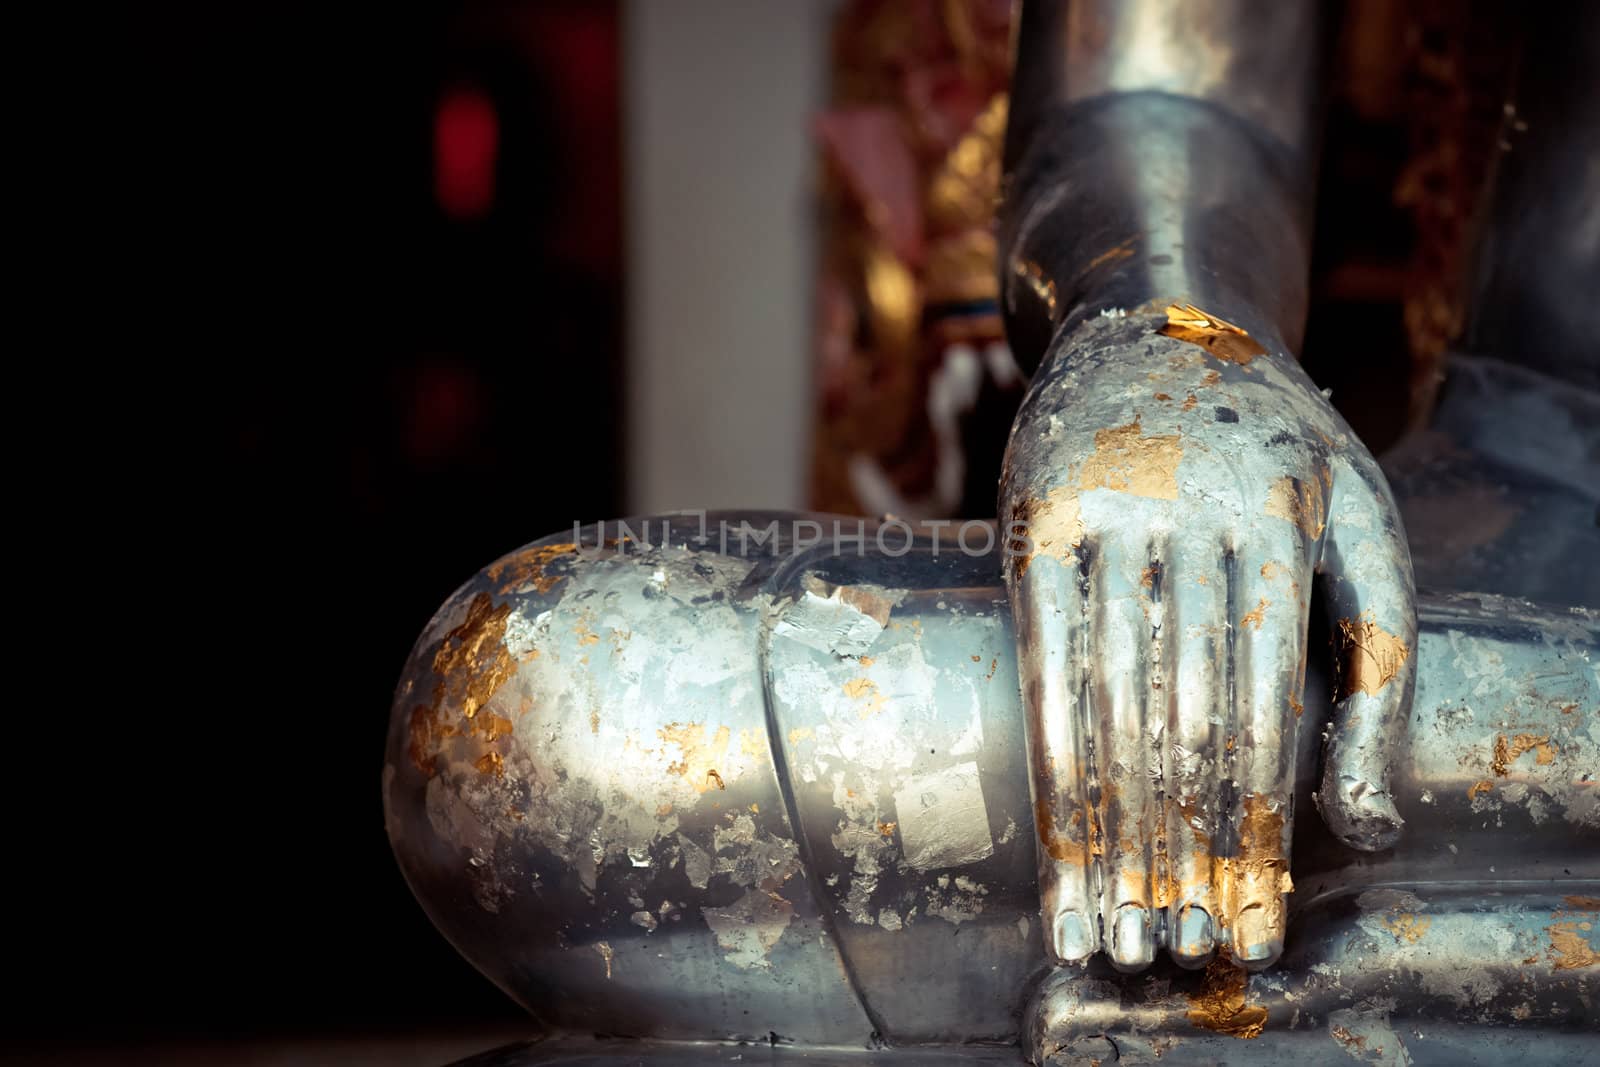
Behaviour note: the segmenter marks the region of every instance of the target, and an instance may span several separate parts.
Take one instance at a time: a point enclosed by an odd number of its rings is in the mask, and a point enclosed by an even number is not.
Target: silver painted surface
[[[1083,3],[1027,2],[1021,8],[1005,154],[1006,192],[1000,210],[1003,308],[1008,342],[1020,367],[1037,369],[1053,336],[1109,309],[1135,307],[1153,299],[1189,301],[1256,334],[1275,336],[1296,350],[1304,323],[1316,141],[1317,41],[1324,9],[1317,3],[1258,4],[1242,0],[1093,0]]]
[[[997,513],[1028,546],[1007,572],[1018,637],[1036,818],[1050,826],[1039,872],[1046,945],[1057,962],[1079,962],[1102,950],[1124,971],[1148,967],[1163,946],[1182,966],[1203,967],[1221,947],[1252,967],[1268,966],[1282,953],[1296,751],[1312,585],[1321,581],[1340,634],[1382,660],[1380,676],[1342,693],[1320,792],[1322,816],[1347,845],[1370,850],[1389,846],[1402,830],[1388,780],[1415,669],[1414,589],[1404,531],[1382,471],[1295,360],[1306,302],[1320,5],[1138,0],[1132,3],[1026,4],[1019,32],[1001,265],[1008,338],[1022,365],[1037,368],[1008,440]]]
[[[1022,708],[999,549],[975,558],[924,542],[904,556],[819,550],[793,555],[774,541],[745,559],[680,520],[665,540],[652,520],[648,537],[597,549],[524,551],[540,570],[492,567],[453,596],[421,639],[398,689],[384,780],[391,839],[408,879],[437,925],[465,955],[555,1032],[687,1040],[769,1039],[799,1050],[942,1047],[1017,1042],[1030,993],[1051,969],[1041,940]],[[1392,789],[1412,831],[1392,850],[1362,854],[1339,845],[1314,818],[1298,820],[1287,957],[1270,973],[1248,977],[1251,1000],[1319,990],[1281,1040],[1325,1041],[1334,1012],[1363,1012],[1361,1026],[1463,1027],[1467,1001],[1424,986],[1419,954],[1435,954],[1483,999],[1506,960],[1498,923],[1518,913],[1515,952],[1535,928],[1594,919],[1553,917],[1542,901],[1600,893],[1600,623],[1591,611],[1550,611],[1500,597],[1425,598],[1418,647],[1417,699]],[[478,650],[492,665],[503,646],[517,666],[472,719],[501,714],[513,728],[486,743],[449,699],[464,690],[432,667],[481,594],[507,611],[503,636]],[[1600,1019],[1556,979],[1592,986],[1600,967],[1553,971],[1547,929],[1532,996],[1491,995],[1487,1012],[1519,1012],[1507,1041],[1594,1030]],[[1327,967],[1348,971],[1355,901],[1372,889],[1416,894],[1426,906],[1379,916],[1418,936],[1361,941],[1360,976],[1322,983]],[[1170,999],[1198,995],[1208,975],[1159,965],[1148,977],[1120,976],[1099,964],[1058,978],[1132,996],[1159,980]],[[1310,658],[1296,806],[1307,806],[1327,705],[1324,654]],[[413,758],[411,720],[442,680],[456,734],[443,738],[424,771]],[[1217,1037],[1169,1014],[1157,1018],[1168,1049]],[[842,625],[811,598],[847,606],[875,624]],[[502,754],[502,774],[480,769],[485,751]],[[812,624],[847,651],[829,651],[807,631]],[[1572,935],[1600,948],[1593,931],[1574,924]]]
[[[1096,318],[1064,334],[1025,398],[1008,447],[1001,511],[1032,544],[1010,567],[1037,804],[1049,804],[1058,847],[1040,862],[1045,923],[1054,927],[1053,953],[1060,961],[1078,961],[1102,947],[1125,969],[1148,965],[1163,944],[1185,965],[1203,966],[1220,943],[1251,965],[1269,964],[1283,948],[1282,909],[1273,880],[1288,868],[1296,748],[1312,591],[1321,582],[1331,620],[1346,636],[1361,627],[1399,652],[1380,679],[1343,695],[1320,793],[1323,815],[1347,843],[1369,849],[1391,844],[1399,829],[1388,777],[1414,670],[1415,628],[1409,555],[1394,503],[1373,459],[1282,348],[1237,365],[1160,331],[1168,317],[1148,310]],[[1252,824],[1281,841],[1247,840],[1241,868],[1202,876],[1215,854],[1206,844],[1251,835]]]
[[[1593,1005],[1596,978],[1563,966],[1567,957],[1552,949],[1550,929],[1594,921],[1598,909],[1574,910],[1563,896],[1524,892],[1497,894],[1432,886],[1351,891],[1323,899],[1300,915],[1294,944],[1277,970],[1244,978],[1239,1000],[1246,1011],[1259,1012],[1264,1031],[1255,1038],[1193,1031],[1197,995],[1155,974],[1116,982],[1088,979],[1058,969],[1041,987],[1031,1013],[1027,1050],[1038,1064],[1142,1063],[1279,1064],[1286,1060],[1396,1064],[1504,1063],[1508,1056],[1544,1064],[1593,1057],[1600,1028]]]
[[[429,915],[458,949],[542,1022],[557,1029],[666,1037],[763,1037],[773,1029],[805,1043],[857,1042],[871,1032],[816,894],[809,887],[770,745],[760,650],[772,596],[760,590],[761,549],[750,557],[615,544],[569,552],[527,550],[492,565],[452,596],[420,640],[397,691],[384,779],[389,827],[403,870]],[[484,600],[505,614],[502,634],[485,633],[475,661],[442,675],[433,665]],[[470,720],[455,693],[495,673],[503,647],[512,671]],[[680,545],[699,525],[683,522],[639,536]]]

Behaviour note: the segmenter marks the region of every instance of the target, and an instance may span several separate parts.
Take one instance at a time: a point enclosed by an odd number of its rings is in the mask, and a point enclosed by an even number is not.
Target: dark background
[[[0,1042],[30,1056],[76,1060],[84,1047],[173,1049],[211,1040],[485,1031],[480,1048],[525,1016],[438,936],[407,890],[386,844],[379,786],[389,695],[414,638],[446,595],[485,561],[549,531],[619,513],[621,253],[616,5],[612,4],[157,5],[108,31],[96,85],[67,137],[84,156],[70,210],[88,219],[93,255],[68,250],[76,297],[59,330],[95,323],[94,364],[52,367],[48,395],[51,413],[33,447],[74,451],[75,474],[50,475],[44,566],[18,565],[53,618],[24,625],[62,658],[12,709],[33,736],[17,741],[10,957],[20,989]]]

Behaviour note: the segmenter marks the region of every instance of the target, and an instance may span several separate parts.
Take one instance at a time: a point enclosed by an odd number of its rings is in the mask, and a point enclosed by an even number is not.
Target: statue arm
[[[1102,948],[1124,970],[1147,966],[1162,943],[1181,964],[1202,966],[1220,947],[1250,967],[1268,966],[1282,952],[1295,768],[1313,583],[1320,580],[1347,668],[1326,750],[1319,804],[1330,827],[1353,848],[1384,848],[1400,830],[1387,783],[1410,695],[1416,622],[1409,555],[1397,511],[1377,464],[1295,360],[1305,315],[1320,10],[1313,4],[1139,1],[1024,5],[1009,133],[1000,279],[1009,340],[1033,379],[1009,438],[998,507],[1015,546],[1007,583],[1017,625],[1047,944],[1057,961],[1080,961]]]

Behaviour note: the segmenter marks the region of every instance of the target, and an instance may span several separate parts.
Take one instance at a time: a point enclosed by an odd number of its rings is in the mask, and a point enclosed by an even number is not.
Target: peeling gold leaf
[[[681,757],[667,766],[668,774],[682,777],[698,793],[704,793],[714,786],[719,789],[725,789],[721,776],[714,768],[727,754],[731,739],[731,729],[725,725],[717,727],[711,739],[707,740],[707,727],[700,723],[673,723],[661,728],[657,732],[662,741],[680,747]]]
[[[1381,924],[1400,941],[1414,944],[1420,941],[1431,925],[1431,918],[1407,913],[1396,912],[1380,919]]]
[[[1138,242],[1138,237],[1128,237],[1122,242],[1093,257],[1083,269],[1082,273],[1087,274],[1106,263],[1117,262],[1133,256]]]
[[[1034,261],[1017,259],[1013,267],[1013,274],[1029,286],[1035,295],[1046,307],[1053,316],[1058,302],[1058,295],[1055,282],[1049,278],[1042,267]]]
[[[1082,842],[1065,833],[1058,831],[1054,816],[1053,805],[1048,797],[1041,796],[1035,803],[1035,825],[1039,842],[1049,856],[1056,860],[1082,866],[1086,861]]]
[[[1176,499],[1178,495],[1176,472],[1183,453],[1179,435],[1144,436],[1138,416],[1132,422],[1123,426],[1098,430],[1095,436],[1096,451],[1084,461],[1078,488],[1085,490],[1103,488],[1154,499]]]
[[[471,719],[515,672],[516,662],[502,641],[511,607],[508,603],[494,609],[488,593],[478,593],[470,604],[467,618],[457,627],[448,633],[434,656],[431,669],[440,677],[434,691],[434,707],[438,708],[447,702],[457,708],[465,718]]]
[[[766,756],[768,751],[768,739],[765,731],[741,729],[739,739],[740,752],[745,755],[761,758]]]
[[[577,545],[572,542],[524,548],[503,557],[484,570],[490,580],[498,585],[498,591],[504,595],[525,585],[531,585],[540,595],[547,594],[559,582],[565,580],[565,575],[546,576],[543,569],[554,559],[577,552]]]
[[[1490,768],[1497,776],[1504,777],[1509,774],[1509,767],[1522,755],[1530,751],[1534,752],[1536,765],[1549,765],[1553,763],[1558,750],[1546,735],[1518,734],[1509,740],[1503,735],[1498,735],[1495,742]]]
[[[886,702],[873,681],[864,677],[850,680],[843,687],[843,692],[852,699],[866,701],[865,705],[858,710],[859,718],[868,718],[882,710]]]
[[[1257,356],[1264,354],[1266,350],[1242,329],[1189,304],[1173,304],[1166,308],[1168,322],[1157,331],[1164,335],[1199,346],[1216,358],[1245,367]]]
[[[1224,950],[1206,967],[1201,992],[1187,996],[1191,1006],[1186,1014],[1190,1024],[1239,1039],[1251,1039],[1261,1036],[1269,1014],[1264,1006],[1246,1004],[1248,973],[1233,963]]]
[[[1250,794],[1243,799],[1237,853],[1233,856],[1212,856],[1210,881],[1215,890],[1215,918],[1223,928],[1232,928],[1240,916],[1253,908],[1259,923],[1251,935],[1271,939],[1282,936],[1285,911],[1281,900],[1288,866],[1284,858],[1284,811],[1265,794]]]
[[[1041,553],[1054,558],[1065,564],[1076,563],[1076,549],[1080,546],[1085,535],[1085,528],[1081,518],[1081,504],[1076,491],[1070,487],[1062,486],[1051,491],[1045,500],[1028,502],[1026,513],[1019,517],[1026,525],[1034,554],[1018,559],[1017,574],[1019,578],[1024,574],[1034,555]]]
[[[1398,637],[1383,630],[1371,618],[1363,616],[1359,619],[1341,619],[1338,624],[1337,646],[1342,678],[1338,699],[1343,699],[1359,691],[1375,697],[1397,675],[1409,656],[1410,650]]]
[[[1547,928],[1550,938],[1549,956],[1554,970],[1573,970],[1600,965],[1600,956],[1589,941],[1580,931],[1590,928],[1593,924],[1576,922],[1563,922],[1554,924]]]
[[[1315,483],[1301,483],[1286,475],[1269,488],[1264,514],[1286,520],[1297,526],[1313,541],[1320,538],[1325,528],[1326,515],[1324,497],[1321,487]]]

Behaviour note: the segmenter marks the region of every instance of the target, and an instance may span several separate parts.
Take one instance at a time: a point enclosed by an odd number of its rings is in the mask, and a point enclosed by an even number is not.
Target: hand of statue
[[[1313,576],[1321,576],[1342,664],[1317,804],[1331,830],[1351,847],[1372,850],[1392,844],[1402,824],[1389,795],[1391,767],[1411,692],[1416,623],[1410,559],[1396,507],[1375,461],[1290,355],[1190,306],[1149,306],[1125,314],[1101,315],[1056,338],[1028,393],[1011,435],[1002,483],[1001,513],[1013,533],[1007,579],[1017,627],[1048,946],[1060,961],[1082,961],[1102,946],[1122,970],[1147,966],[1160,942],[1185,966],[1200,966],[1221,946],[1250,968],[1269,965],[1282,951],[1296,762]]]

